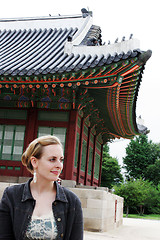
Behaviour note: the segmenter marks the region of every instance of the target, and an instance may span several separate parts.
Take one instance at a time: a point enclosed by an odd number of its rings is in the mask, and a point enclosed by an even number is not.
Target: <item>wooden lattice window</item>
[[[38,137],[46,135],[54,135],[59,138],[62,144],[64,149],[65,149],[66,133],[66,128],[62,127],[46,127],[40,126],[38,129]]]
[[[89,158],[88,169],[88,173],[90,176],[92,171],[92,167],[93,153],[93,148],[91,147],[89,147]]]
[[[84,171],[85,171],[86,160],[87,146],[87,142],[83,139],[82,149],[82,153],[81,166],[81,170]]]
[[[49,121],[59,121],[68,122],[69,118],[69,113],[67,112],[60,112],[44,111],[39,111],[38,116],[38,120]]]
[[[13,125],[0,125],[0,159],[2,160],[6,160],[21,161],[21,156],[23,152],[23,148],[25,131],[25,126]]]
[[[94,173],[94,177],[97,179],[99,179],[99,175],[100,165],[100,155],[97,153],[96,152],[95,158],[95,162]]]
[[[79,145],[79,136],[80,136],[78,132],[77,133],[76,139],[76,143],[75,156],[74,167],[77,168],[78,159]]]
[[[0,109],[0,119],[14,119],[25,120],[27,117],[27,111],[23,110],[6,109]]]

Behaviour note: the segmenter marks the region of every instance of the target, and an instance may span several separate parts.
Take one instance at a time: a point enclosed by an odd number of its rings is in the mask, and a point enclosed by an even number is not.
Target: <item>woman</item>
[[[81,204],[77,196],[67,189],[60,186],[57,181],[63,168],[63,159],[64,159],[62,146],[58,138],[54,136],[42,136],[31,142],[22,156],[22,162],[33,175],[33,179],[30,179],[27,183],[11,186],[5,189],[3,196],[0,203],[0,239],[20,240],[25,239],[43,239],[48,240],[53,239],[60,240],[58,239],[71,240],[83,240],[83,221]]]

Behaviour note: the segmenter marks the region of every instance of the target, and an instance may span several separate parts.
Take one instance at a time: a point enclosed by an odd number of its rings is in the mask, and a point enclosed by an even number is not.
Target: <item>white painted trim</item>
[[[79,30],[74,37],[72,41],[72,44],[75,45],[79,45],[85,37],[87,33],[91,27],[93,23],[93,18],[90,16],[89,16],[85,18],[85,22],[84,22]]]
[[[114,55],[115,53],[120,54],[123,52],[126,53],[130,50],[132,51],[140,48],[140,41],[137,39],[130,39],[125,41],[116,43],[109,45],[93,46],[77,45],[73,45],[73,42],[66,42],[64,52],[70,55],[72,53],[76,55],[78,54],[83,55],[81,54],[88,55],[90,54],[92,56],[96,55],[99,57],[103,54],[105,55],[109,54]]]

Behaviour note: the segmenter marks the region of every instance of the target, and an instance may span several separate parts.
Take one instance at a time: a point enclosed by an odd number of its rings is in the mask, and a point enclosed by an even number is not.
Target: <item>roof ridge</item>
[[[82,14],[77,14],[75,15],[66,15],[50,16],[44,16],[38,17],[40,16],[34,17],[26,17],[10,18],[0,18],[0,22],[8,22],[23,21],[38,20],[52,20],[56,19],[55,20],[59,19],[78,18],[83,18]]]

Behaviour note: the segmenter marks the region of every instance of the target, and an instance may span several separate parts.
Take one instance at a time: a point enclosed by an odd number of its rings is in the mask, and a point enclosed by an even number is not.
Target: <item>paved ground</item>
[[[129,218],[129,219],[124,218],[123,221],[123,225],[115,230],[103,233],[100,233],[96,232],[96,233],[85,231],[84,240],[131,240],[160,240],[160,220],[149,220],[137,219],[133,219]]]

